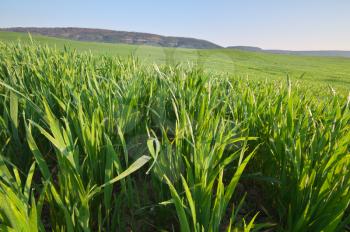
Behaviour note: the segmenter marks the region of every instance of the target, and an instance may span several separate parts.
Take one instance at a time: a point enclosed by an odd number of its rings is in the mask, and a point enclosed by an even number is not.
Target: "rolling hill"
[[[162,47],[179,48],[206,49],[219,49],[224,47],[205,40],[193,38],[180,37],[164,36],[155,34],[147,33],[134,32],[120,31],[101,29],[70,27],[44,28],[38,27],[13,27],[11,28],[0,28],[0,31],[27,33],[42,35],[52,37],[74,40],[92,42],[115,43],[119,43],[137,45],[146,45]],[[267,49],[251,46],[230,46],[226,49],[233,49],[247,51],[263,52],[267,53],[309,56],[323,56],[346,57],[350,57],[350,51],[325,50],[313,51],[299,51],[285,50]]]
[[[43,44],[60,49],[69,48],[74,49],[78,52],[90,52],[95,55],[111,56],[123,58],[133,56],[139,58],[143,64],[185,64],[189,63],[198,65],[207,71],[221,73],[228,73],[234,76],[258,80],[285,80],[287,75],[292,79],[297,80],[303,80],[303,83],[309,83],[315,88],[324,89],[325,86],[330,85],[347,94],[350,89],[350,59],[341,57],[296,56],[298,55],[273,54],[262,52],[248,51],[237,49],[194,49],[158,47],[153,46],[91,42],[79,41],[45,36],[33,34],[32,37],[35,43]],[[0,31],[0,42],[9,43],[30,43],[30,39],[27,33],[20,33]]]
[[[17,32],[28,32],[34,34],[38,34],[53,37],[63,38],[76,40],[83,41],[98,42],[113,43],[121,43],[139,45],[150,45],[155,46],[184,48],[207,49],[221,48],[220,46],[208,41],[199,39],[180,37],[175,37],[163,36],[155,34],[134,32],[120,31],[108,30],[102,29],[80,28],[69,27],[67,28],[48,28],[26,27],[17,27],[13,28],[6,28],[0,29],[4,31]]]

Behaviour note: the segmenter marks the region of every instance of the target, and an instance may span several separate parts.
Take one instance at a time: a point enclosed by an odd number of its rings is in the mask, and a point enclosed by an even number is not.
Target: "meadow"
[[[180,62],[160,58],[147,61],[149,54],[164,54],[163,48],[143,47],[138,49],[135,56],[130,56],[131,45],[96,44],[71,41],[67,49],[57,39],[36,37],[33,41],[13,42],[13,34],[1,34],[0,59],[0,231],[273,231],[347,231],[350,225],[350,98],[346,94],[349,59],[286,56],[234,51],[224,51],[234,58],[235,69],[229,70],[230,66],[219,59],[222,54],[210,56],[205,63]],[[213,51],[198,51],[175,49],[180,57],[189,57]],[[329,73],[339,76],[334,88],[342,89],[339,93],[326,85]],[[99,52],[84,52],[87,47]]]

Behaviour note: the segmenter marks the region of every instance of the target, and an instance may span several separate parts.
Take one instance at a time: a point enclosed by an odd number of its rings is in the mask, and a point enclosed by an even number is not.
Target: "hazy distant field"
[[[144,62],[161,64],[165,63],[170,64],[182,63],[187,62],[200,64],[206,71],[221,72],[227,72],[232,75],[254,79],[285,79],[288,74],[293,79],[302,79],[312,85],[323,88],[324,84],[333,86],[345,93],[349,91],[350,87],[350,58],[316,57],[311,57],[287,55],[281,55],[223,49],[211,50],[175,49],[158,47],[117,44],[86,42],[75,41],[48,37],[37,35],[32,35],[34,40],[50,46],[57,46],[60,50],[65,46],[76,49],[79,51],[90,51],[95,54],[111,55],[115,56],[126,57],[133,54]],[[29,41],[28,35],[23,33],[4,32],[0,32],[0,40],[6,42],[25,41]]]

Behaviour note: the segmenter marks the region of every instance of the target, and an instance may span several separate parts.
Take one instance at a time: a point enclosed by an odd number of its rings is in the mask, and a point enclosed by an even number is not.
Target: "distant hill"
[[[327,50],[311,51],[301,51],[281,50],[266,50],[258,47],[246,46],[229,46],[228,49],[234,49],[246,51],[265,52],[265,53],[282,54],[298,55],[311,56],[327,56],[346,57],[350,57],[350,51]]]
[[[231,49],[235,49],[247,51],[262,51],[264,50],[258,47],[248,46],[230,46],[226,48]]]
[[[125,44],[102,43],[94,42],[87,42],[44,36],[36,34],[32,34],[32,39],[37,44],[41,44],[53,47],[59,50],[69,49],[78,53],[84,53],[88,52],[97,56],[109,56],[118,57],[123,59],[130,58],[130,55],[139,58],[140,62],[147,65],[158,64],[158,65],[167,64],[171,65],[176,64],[197,64],[206,71],[213,73],[227,73],[233,76],[248,78],[252,80],[284,80],[287,75],[293,79],[300,79],[313,85],[318,89],[321,84],[330,85],[338,89],[340,93],[348,94],[350,86],[350,58],[304,56],[272,54],[264,52],[241,51],[236,49],[191,49],[179,48],[172,53],[158,46],[144,46]],[[30,43],[30,39],[27,33],[7,32],[0,31],[0,45],[12,44],[20,41],[24,45]]]
[[[330,50],[311,51],[298,51],[280,50],[263,50],[263,51],[276,54],[288,54],[297,55],[316,56],[333,56],[346,57],[350,57],[350,51],[346,51]]]
[[[165,47],[183,48],[202,49],[218,49],[223,47],[209,41],[199,39],[182,37],[178,37],[164,36],[155,34],[135,32],[119,31],[100,29],[65,27],[50,28],[30,27],[14,27],[12,28],[0,28],[0,31],[19,32],[38,34],[46,36],[82,41],[96,42],[113,43],[118,43],[138,45],[147,45]],[[350,57],[350,51],[323,50],[317,51],[302,51],[280,50],[270,50],[252,46],[230,46],[226,48],[246,51],[259,52],[278,54],[285,54],[309,56],[327,56],[346,57]]]
[[[28,27],[16,27],[14,28],[4,28],[0,29],[0,30],[4,31],[17,32],[29,32],[35,34],[39,34],[47,36],[63,38],[82,41],[92,41],[96,42],[117,43],[121,43],[139,45],[149,45],[167,47],[194,48],[195,49],[210,49],[221,48],[221,46],[205,40],[191,38],[179,37],[173,37],[163,36],[155,34],[134,32],[120,31],[109,30],[101,29],[79,28],[70,27],[64,28],[50,28]]]

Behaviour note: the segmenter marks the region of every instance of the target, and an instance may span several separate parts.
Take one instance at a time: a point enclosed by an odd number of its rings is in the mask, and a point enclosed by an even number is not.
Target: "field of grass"
[[[200,66],[184,65],[152,65],[126,57],[100,56],[76,52],[70,49],[63,51],[35,44],[0,43],[0,231],[242,231],[347,231],[350,224],[350,98],[335,94],[324,87],[319,97],[307,86],[292,79],[266,80],[257,77],[252,80],[233,75],[203,71]],[[329,62],[325,70],[333,68],[340,73],[346,73],[346,59],[334,58],[306,58],[272,55],[279,62],[284,59],[301,63],[309,59],[319,64]],[[241,57],[240,65],[256,55],[255,61],[270,58],[266,54],[226,51],[229,55]],[[126,52],[133,46],[97,44],[100,53],[102,45],[110,53]],[[81,50],[93,48],[93,43],[71,42],[70,46]],[[142,47],[147,52],[160,54],[161,48]],[[179,50],[182,56],[191,56],[195,51]],[[209,59],[214,68],[221,69],[213,57]],[[47,44],[52,39],[42,38]],[[305,63],[305,69],[313,69]],[[12,35],[6,34],[9,41]],[[258,71],[249,74],[259,75]]]
[[[32,35],[32,38],[37,42],[62,49],[66,46],[81,52],[86,51],[90,51],[95,55],[119,56],[123,58],[128,57],[132,54],[136,57],[140,58],[145,63],[168,64],[173,65],[179,63],[184,63],[188,62],[196,64],[211,72],[227,73],[235,76],[258,80],[285,80],[287,75],[293,80],[302,80],[313,88],[323,89],[324,87],[329,85],[346,94],[350,91],[350,58],[328,57],[311,57],[288,55],[269,54],[265,53],[224,49],[204,50],[165,48],[159,47],[101,43],[75,41],[48,37],[37,35]],[[0,41],[11,42],[19,40],[23,42],[29,41],[29,35],[24,33],[0,32]]]

